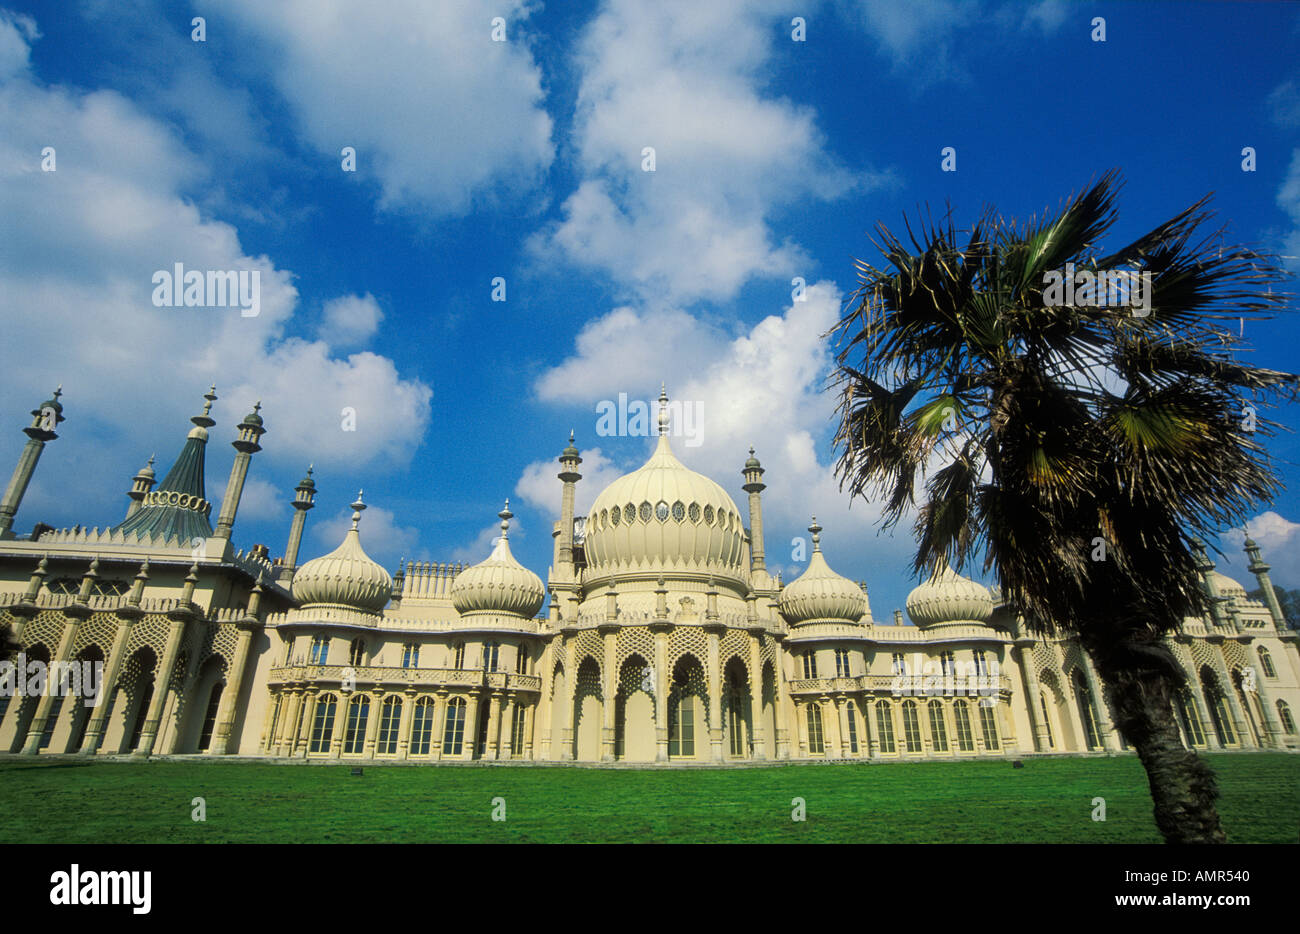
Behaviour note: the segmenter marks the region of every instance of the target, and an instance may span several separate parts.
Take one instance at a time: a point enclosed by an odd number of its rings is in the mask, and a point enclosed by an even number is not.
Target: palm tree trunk
[[[1183,746],[1174,714],[1173,701],[1177,687],[1166,672],[1151,670],[1109,670],[1094,656],[1100,674],[1111,687],[1113,712],[1116,725],[1136,751],[1147,773],[1156,824],[1167,843],[1225,843],[1226,839],[1215,805],[1218,791],[1213,771],[1200,757]]]

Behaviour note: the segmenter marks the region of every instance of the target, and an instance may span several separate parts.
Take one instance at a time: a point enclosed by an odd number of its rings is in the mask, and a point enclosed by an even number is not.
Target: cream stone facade
[[[173,467],[159,484],[151,464],[133,478],[126,518],[113,528],[13,532],[14,519],[40,456],[64,417],[58,394],[33,411],[26,444],[0,506],[0,615],[21,645],[20,663],[0,686],[0,754],[203,754],[351,760],[531,760],[668,764],[792,760],[885,760],[1124,752],[1097,673],[1075,641],[1037,636],[987,588],[942,567],[906,600],[913,625],[873,618],[866,589],[830,569],[815,518],[808,568],[788,585],[767,570],[762,525],[763,468],[752,452],[742,469],[746,515],[719,484],[681,464],[669,444],[667,397],[661,394],[658,448],[644,465],[601,490],[585,518],[574,514],[581,459],[572,439],[559,458],[560,510],[546,582],[510,553],[508,501],[493,552],[476,566],[408,563],[391,576],[363,550],[363,498],[353,503],[352,526],[335,551],[298,565],[303,528],[317,491],[310,472],[297,486],[285,555],[273,561],[262,547],[239,552],[231,540],[244,483],[265,428],[257,406],[236,428],[236,460],[214,529],[202,474],[215,391],[210,391]],[[1177,711],[1187,745],[1202,749],[1298,749],[1300,654],[1275,599],[1259,603],[1205,559],[1204,580],[1214,609],[1206,619],[1189,619],[1169,641],[1188,678]],[[82,680],[55,691],[72,664],[102,673],[97,693]],[[1268,567],[1249,539],[1250,569],[1271,599]],[[61,662],[44,686],[19,676]]]

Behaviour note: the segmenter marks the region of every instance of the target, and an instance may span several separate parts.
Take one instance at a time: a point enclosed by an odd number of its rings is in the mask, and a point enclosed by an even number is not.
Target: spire
[[[363,494],[363,490],[359,490],[357,498],[350,506],[354,511],[350,521],[352,522],[351,529],[355,532],[358,528],[359,522],[361,518],[361,513],[368,507],[362,500]]]
[[[818,524],[814,514],[811,524],[808,529],[812,536],[813,548],[814,553],[820,553],[820,534],[823,528]]]
[[[509,508],[509,501],[507,497],[505,501],[505,508],[497,514],[501,520],[501,539],[504,541],[508,539],[509,520],[514,517]]]
[[[660,436],[667,434],[669,425],[668,402],[668,397],[666,391],[666,384],[661,381],[661,392],[658,399],[659,403],[658,426]]]
[[[0,500],[0,539],[12,538],[12,525],[45,445],[58,437],[55,430],[60,422],[64,421],[63,408],[59,400],[62,393],[61,384],[51,398],[32,411],[33,422],[23,430],[28,437],[10,480]]]

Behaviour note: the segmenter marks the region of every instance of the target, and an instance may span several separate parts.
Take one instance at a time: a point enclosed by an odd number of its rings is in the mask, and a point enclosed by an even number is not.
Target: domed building
[[[237,550],[231,542],[244,483],[267,429],[258,404],[235,428],[236,459],[214,524],[203,471],[215,386],[161,483],[150,462],[131,478],[125,518],[107,529],[12,529],[39,457],[66,418],[59,391],[33,411],[26,446],[0,503],[0,622],[9,626],[27,661],[67,673],[73,698],[0,690],[0,751],[19,753],[260,755],[265,757],[427,762],[502,759],[662,764],[824,759],[876,761],[1054,754],[1123,754],[1127,747],[1110,714],[1105,687],[1075,640],[1037,634],[997,593],[941,563],[917,586],[890,619],[874,619],[865,584],[834,572],[815,516],[809,528],[811,551],[792,555],[798,572],[788,585],[767,567],[763,528],[764,468],[751,449],[739,472],[747,499],[743,512],[721,484],[684,465],[671,448],[668,397],[661,390],[657,443],[647,462],[598,491],[585,517],[574,514],[582,459],[572,437],[560,455],[552,561],[544,579],[511,554],[509,501],[499,514],[500,535],[479,564],[406,563],[391,574],[365,552],[362,494],[337,548],[299,565],[302,533],[319,491],[310,468],[297,485],[284,555],[273,559],[263,546]],[[1209,610],[1168,639],[1187,678],[1175,710],[1187,747],[1205,749],[1299,748],[1300,660],[1255,541],[1245,540],[1249,566],[1268,602],[1257,601],[1201,554]]]

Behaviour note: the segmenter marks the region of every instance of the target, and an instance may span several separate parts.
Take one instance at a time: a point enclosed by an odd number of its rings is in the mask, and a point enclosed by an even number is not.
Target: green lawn
[[[1135,757],[1027,760],[1021,770],[1004,761],[836,765],[791,765],[736,769],[620,770],[565,767],[366,767],[363,777],[352,777],[349,764],[321,766],[219,761],[85,762],[68,759],[0,760],[0,843],[68,842],[1158,842],[1144,773]],[[1209,755],[1221,786],[1220,810],[1231,842],[1297,842],[1297,816],[1300,812],[1300,757],[1285,754]],[[191,820],[192,798],[206,799],[207,822]],[[792,798],[806,800],[807,821],[791,821]],[[1106,822],[1092,821],[1093,798],[1106,798]],[[492,821],[493,798],[504,797],[507,821]]]

